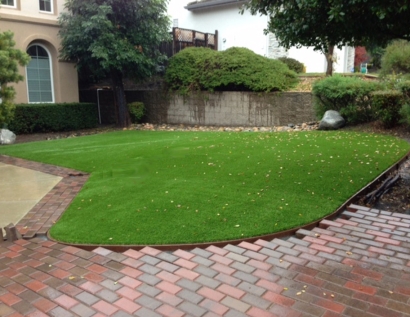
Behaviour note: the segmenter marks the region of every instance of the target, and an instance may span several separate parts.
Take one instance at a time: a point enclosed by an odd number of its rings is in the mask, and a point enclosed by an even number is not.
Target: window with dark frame
[[[40,10],[40,11],[51,12],[52,12],[52,5],[51,1],[53,0],[39,0]]]
[[[0,4],[3,5],[8,6],[15,7],[15,0],[1,0]]]
[[[34,44],[27,49],[27,53],[30,55],[31,59],[29,63],[26,68],[29,103],[53,102],[53,93],[50,58],[48,53],[42,46]]]

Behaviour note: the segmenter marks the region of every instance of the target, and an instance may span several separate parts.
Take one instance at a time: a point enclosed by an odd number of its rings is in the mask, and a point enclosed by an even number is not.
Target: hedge
[[[16,107],[14,117],[7,127],[16,134],[24,134],[40,132],[54,132],[94,128],[98,126],[98,113],[97,106],[92,103],[68,103],[52,104],[49,103],[45,104],[17,104]]]
[[[371,94],[372,108],[374,115],[374,117],[382,123],[385,128],[391,128],[398,124],[400,120],[400,111],[404,103],[404,99],[403,95],[400,91],[394,90],[385,90],[383,91],[376,91]]]
[[[354,124],[372,121],[374,118],[371,103],[371,93],[381,88],[380,84],[368,81],[365,81],[356,77],[345,77],[338,75],[334,75],[334,76],[326,78],[315,83],[312,88],[312,92],[315,98],[315,102],[314,105],[317,117],[321,118],[327,110],[336,110],[344,117],[349,124]]]

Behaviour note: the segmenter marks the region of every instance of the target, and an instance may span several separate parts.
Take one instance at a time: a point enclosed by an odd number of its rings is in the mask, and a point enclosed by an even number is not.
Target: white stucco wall
[[[263,31],[267,24],[267,17],[253,16],[248,12],[245,12],[244,15],[239,14],[239,5],[232,5],[224,6],[212,9],[206,9],[192,12],[184,8],[190,1],[188,0],[170,0],[168,7],[168,12],[172,20],[178,19],[178,27],[197,30],[202,32],[213,33],[217,30],[219,34],[218,45],[219,50],[223,50],[235,46],[248,48],[261,55],[266,56],[267,52],[267,37]]]
[[[315,51],[310,47],[305,47],[299,48],[291,47],[288,52],[288,57],[293,58],[299,61],[305,65],[307,73],[320,73],[326,71],[326,61],[324,56],[321,52]]]
[[[273,53],[268,50],[269,44],[269,36],[265,35],[263,31],[267,26],[268,21],[267,17],[258,15],[253,16],[247,11],[243,15],[239,14],[239,5],[230,5],[209,9],[190,11],[184,8],[191,0],[170,0],[168,7],[168,13],[172,20],[178,19],[178,27],[196,30],[209,33],[214,33],[217,29],[219,34],[218,45],[218,50],[224,50],[232,46],[245,47],[250,49],[256,53],[265,56],[272,57]],[[316,72],[324,72],[326,69],[326,61],[324,56],[321,52],[315,51],[309,47],[298,48],[291,48],[285,55],[289,57],[294,58],[303,63],[309,73]],[[335,49],[336,61],[334,65],[335,72],[349,72],[351,68],[347,62],[349,52],[344,48],[341,50]]]

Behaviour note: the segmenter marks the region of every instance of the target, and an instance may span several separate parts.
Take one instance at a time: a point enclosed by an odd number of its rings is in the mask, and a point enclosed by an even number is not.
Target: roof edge
[[[201,9],[211,8],[228,5],[235,4],[243,4],[249,1],[247,0],[210,0],[206,1],[197,1],[189,3],[188,5],[184,7],[186,9],[190,11],[203,10]]]

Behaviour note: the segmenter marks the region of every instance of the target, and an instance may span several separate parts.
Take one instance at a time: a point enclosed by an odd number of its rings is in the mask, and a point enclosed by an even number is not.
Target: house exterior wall
[[[190,11],[184,8],[188,4],[189,0],[170,0],[168,7],[168,13],[173,20],[178,20],[178,27],[192,29],[204,32],[212,33],[217,29],[219,38],[218,43],[218,50],[225,50],[233,46],[245,47],[250,49],[256,53],[271,58],[276,58],[284,56],[296,59],[301,62],[306,66],[307,72],[325,72],[326,68],[326,60],[324,55],[320,52],[314,51],[312,47],[292,48],[287,50],[278,46],[275,36],[271,34],[265,35],[263,30],[267,27],[268,19],[266,16],[252,16],[249,11],[245,11],[241,16],[239,12],[239,5],[233,4],[212,8]],[[349,72],[353,66],[347,63],[344,47],[342,50],[335,49],[335,54],[337,61],[334,67],[336,72]]]
[[[197,30],[202,32],[213,33],[218,29],[218,50],[225,50],[233,46],[246,47],[261,55],[266,56],[267,52],[268,38],[263,31],[267,24],[267,17],[252,16],[249,12],[245,12],[242,16],[239,12],[240,7],[235,4],[191,12],[184,8],[190,0],[170,0],[168,7],[168,13],[173,20],[178,19],[178,27]]]
[[[0,32],[11,31],[14,33],[14,39],[16,43],[15,48],[25,51],[32,44],[38,44],[45,48],[50,55],[51,63],[51,72],[53,85],[54,99],[54,103],[73,102],[78,102],[79,98],[78,87],[78,80],[77,71],[74,66],[75,64],[62,61],[58,59],[59,53],[60,41],[58,37],[59,27],[57,21],[58,16],[64,8],[64,0],[53,0],[53,13],[39,11],[39,1],[35,0],[16,0],[16,8],[4,6],[0,6]],[[16,91],[15,103],[28,103],[28,89],[26,80],[13,85]],[[20,73],[26,78],[26,67],[19,67]]]

